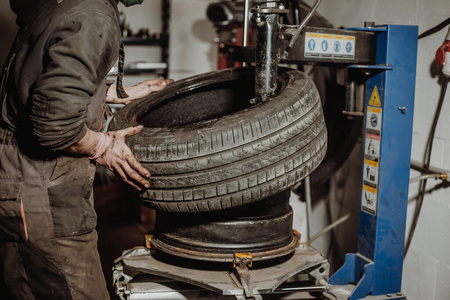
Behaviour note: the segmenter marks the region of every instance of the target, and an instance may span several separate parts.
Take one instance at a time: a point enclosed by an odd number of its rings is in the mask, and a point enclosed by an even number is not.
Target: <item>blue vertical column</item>
[[[330,279],[330,284],[339,284],[356,283],[357,287],[349,299],[360,299],[370,295],[375,296],[400,293],[401,287],[405,231],[410,166],[416,69],[418,27],[414,26],[387,25],[374,28],[365,28],[360,30],[372,30],[377,32],[377,60],[375,66],[363,66],[371,74],[366,83],[366,98],[363,169],[361,196],[361,205],[358,238],[358,254],[347,254],[345,265]]]

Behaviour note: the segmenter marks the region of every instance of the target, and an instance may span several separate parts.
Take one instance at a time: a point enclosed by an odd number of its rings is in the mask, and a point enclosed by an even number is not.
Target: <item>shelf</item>
[[[159,73],[164,73],[167,68],[167,63],[159,62],[138,62],[136,63],[132,63],[126,66],[124,70],[125,74],[135,74],[153,72],[158,73],[158,71],[160,71]]]
[[[169,38],[161,36],[158,35],[154,37],[144,38],[130,37],[126,37],[122,38],[122,42],[126,45],[135,45],[140,46],[144,45],[149,46],[155,45],[153,46],[159,46],[167,44]]]

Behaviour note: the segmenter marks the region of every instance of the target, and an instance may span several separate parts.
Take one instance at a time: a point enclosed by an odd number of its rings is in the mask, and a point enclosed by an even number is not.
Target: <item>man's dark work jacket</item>
[[[65,149],[82,139],[88,128],[98,132],[101,128],[103,121],[102,113],[107,89],[106,76],[118,58],[121,36],[118,21],[117,5],[114,0],[64,0],[43,20],[17,54],[8,85],[9,96],[6,105],[8,123],[18,130],[28,131],[33,139],[44,148],[54,150]],[[42,2],[52,0],[11,0],[11,7],[17,15],[17,24],[23,27],[37,11]]]

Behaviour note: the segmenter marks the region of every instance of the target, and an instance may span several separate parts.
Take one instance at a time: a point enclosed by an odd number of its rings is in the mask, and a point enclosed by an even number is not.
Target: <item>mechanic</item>
[[[3,84],[1,103],[0,148],[0,291],[6,299],[109,299],[97,249],[96,216],[93,203],[93,182],[96,163],[105,166],[137,190],[149,189],[149,173],[136,159],[125,143],[125,137],[141,132],[143,128],[139,126],[113,132],[102,133],[107,109],[106,101],[125,104],[165,87],[171,80],[150,80],[128,88],[122,87],[123,53],[116,0],[10,0],[10,6],[16,14],[19,31],[10,56],[5,66],[2,78]],[[109,84],[106,76],[119,57],[119,70],[117,84]],[[127,6],[143,2],[138,0],[119,0]]]

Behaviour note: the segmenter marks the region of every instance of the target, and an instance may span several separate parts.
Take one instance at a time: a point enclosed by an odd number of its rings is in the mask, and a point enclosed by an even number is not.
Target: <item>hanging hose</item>
[[[447,181],[448,179],[448,174],[446,173],[438,173],[434,174],[427,174],[423,175],[410,179],[409,183],[411,184],[411,183],[424,180],[433,178],[437,180],[438,179],[444,180]]]

